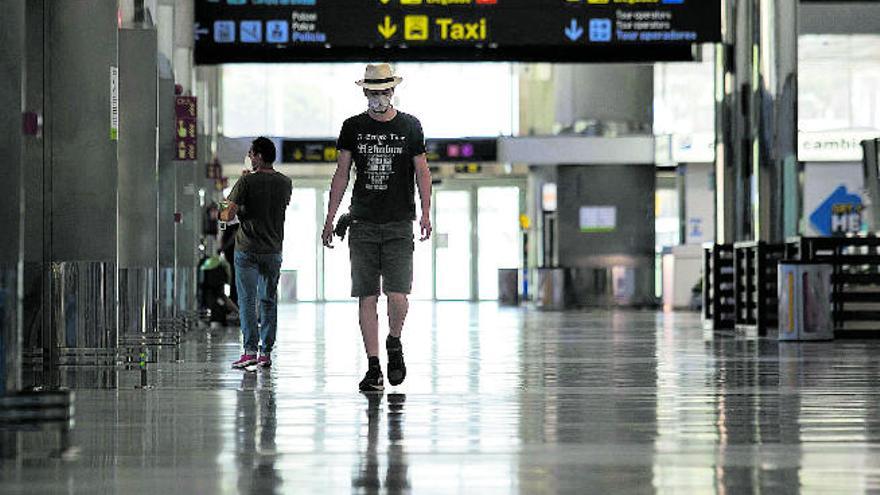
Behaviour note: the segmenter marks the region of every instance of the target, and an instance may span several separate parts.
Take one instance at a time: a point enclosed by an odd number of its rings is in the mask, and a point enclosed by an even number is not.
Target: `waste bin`
[[[834,269],[831,265],[790,261],[781,261],[778,267],[778,291],[779,325],[778,340],[831,340],[834,336],[831,296],[831,277]]]
[[[292,303],[297,301],[297,270],[284,270],[280,272],[278,290],[278,303]]]
[[[512,269],[503,268],[498,270],[498,300],[501,305],[515,306],[519,304],[519,293],[518,286],[519,278],[518,276],[519,270],[514,268]]]
[[[561,268],[537,268],[537,291],[535,299],[537,308],[543,310],[561,310],[565,309],[565,269]]]

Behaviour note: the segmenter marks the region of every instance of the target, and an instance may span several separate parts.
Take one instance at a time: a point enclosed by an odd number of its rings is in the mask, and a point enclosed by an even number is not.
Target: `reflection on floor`
[[[409,374],[406,383],[381,395],[362,396],[355,389],[365,367],[353,304],[300,305],[283,307],[275,368],[255,373],[233,371],[228,365],[240,352],[236,330],[215,331],[186,339],[177,362],[163,362],[149,367],[145,389],[137,370],[66,369],[60,379],[77,391],[76,424],[71,436],[73,448],[61,455],[41,453],[33,432],[17,434],[17,456],[0,462],[0,493],[69,493],[578,493],[862,493],[880,490],[880,342],[787,343],[705,333],[696,315],[643,312],[544,313],[489,304],[423,303],[413,305],[404,338]]]

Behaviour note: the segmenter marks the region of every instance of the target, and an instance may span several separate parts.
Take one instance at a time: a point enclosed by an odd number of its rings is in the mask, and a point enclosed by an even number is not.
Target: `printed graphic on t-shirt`
[[[390,179],[394,172],[393,165],[395,158],[406,153],[406,136],[393,133],[374,134],[368,133],[357,133],[357,153],[364,158],[363,168],[366,180],[365,189],[371,191],[387,191]]]

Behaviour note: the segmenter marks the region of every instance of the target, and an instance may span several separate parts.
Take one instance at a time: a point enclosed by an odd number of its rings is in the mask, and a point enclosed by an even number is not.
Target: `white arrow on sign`
[[[194,26],[194,38],[197,42],[198,41],[202,35],[208,35],[211,31],[207,28],[202,28],[199,23],[195,23]]]

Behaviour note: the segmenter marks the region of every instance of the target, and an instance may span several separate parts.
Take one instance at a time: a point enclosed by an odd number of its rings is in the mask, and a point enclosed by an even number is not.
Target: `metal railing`
[[[735,271],[733,246],[729,244],[706,244],[703,248],[703,305],[702,320],[705,328],[714,330],[733,329],[735,325],[735,285],[734,281]]]

